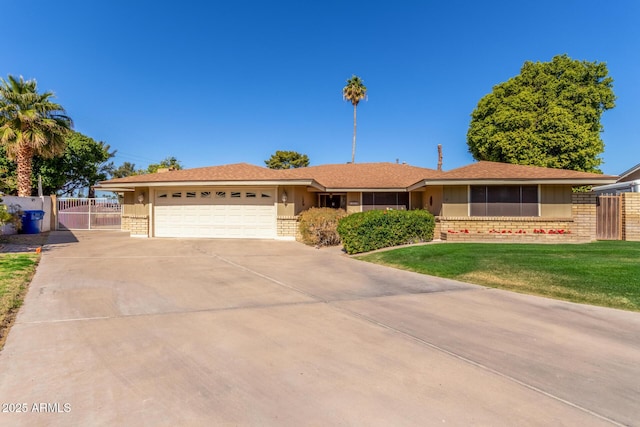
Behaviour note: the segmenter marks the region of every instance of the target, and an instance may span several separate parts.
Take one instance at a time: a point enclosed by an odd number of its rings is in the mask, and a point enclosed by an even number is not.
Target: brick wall
[[[297,216],[277,216],[277,237],[284,239],[293,239],[298,240],[299,236],[299,227],[298,229],[299,217]]]
[[[123,214],[121,221],[121,230],[130,232],[131,236],[140,236],[149,237],[149,219],[148,215],[127,215]]]
[[[596,202],[595,195],[590,193],[574,193],[572,197],[572,218],[516,217],[439,217],[438,220],[441,239],[451,241],[493,241],[528,242],[586,242],[596,240]],[[439,234],[435,234],[436,239]]]
[[[572,215],[574,222],[572,232],[580,237],[579,241],[592,241],[596,240],[596,193],[574,193],[572,196]]]
[[[640,193],[622,193],[622,220],[623,240],[632,241],[640,241]]]

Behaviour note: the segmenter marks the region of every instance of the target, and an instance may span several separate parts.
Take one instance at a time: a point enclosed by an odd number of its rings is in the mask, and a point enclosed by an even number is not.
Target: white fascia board
[[[130,187],[105,187],[98,185],[92,186],[92,188],[97,191],[116,192],[129,192],[134,191],[134,188]]]
[[[640,192],[640,180],[636,180],[632,181],[629,181],[616,183],[607,185],[595,186],[592,189],[593,192],[602,192],[612,190],[619,190],[630,189],[631,192]]]

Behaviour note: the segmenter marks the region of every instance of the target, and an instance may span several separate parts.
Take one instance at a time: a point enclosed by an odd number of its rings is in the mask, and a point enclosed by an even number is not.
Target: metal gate
[[[58,229],[62,230],[66,229],[71,230],[91,230],[114,229],[120,229],[121,225],[121,206],[116,199],[98,198],[58,198],[57,214],[58,218]]]
[[[621,197],[620,195],[601,195],[597,197],[597,204],[596,211],[597,215],[596,224],[596,238],[599,240],[622,240],[622,220]]]

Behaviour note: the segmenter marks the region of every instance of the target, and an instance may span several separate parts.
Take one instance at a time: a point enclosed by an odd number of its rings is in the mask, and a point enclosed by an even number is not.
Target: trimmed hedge
[[[332,246],[340,244],[340,237],[336,230],[339,220],[347,215],[346,211],[341,209],[325,208],[310,208],[300,214],[299,226],[299,230],[303,243],[320,247],[323,246]]]
[[[412,210],[408,211],[394,210],[379,211],[375,210],[359,213],[355,213],[343,218],[339,222],[337,229],[347,253],[352,254],[370,251],[382,248],[405,244],[429,241],[433,240],[433,235],[435,224],[434,216],[426,210]]]

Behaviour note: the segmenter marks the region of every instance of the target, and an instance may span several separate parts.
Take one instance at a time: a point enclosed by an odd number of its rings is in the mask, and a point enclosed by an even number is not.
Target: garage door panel
[[[276,234],[276,211],[272,190],[221,190],[169,190],[157,191],[154,209],[154,221],[155,237],[203,237],[236,238],[274,238]],[[171,197],[179,192],[182,197]],[[232,194],[242,196],[237,198],[231,198]],[[195,193],[196,197],[185,197]],[[246,197],[247,193],[257,197]],[[157,197],[163,193],[166,197]],[[262,197],[263,193],[270,197]],[[209,197],[201,197],[202,194]]]

